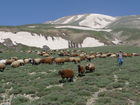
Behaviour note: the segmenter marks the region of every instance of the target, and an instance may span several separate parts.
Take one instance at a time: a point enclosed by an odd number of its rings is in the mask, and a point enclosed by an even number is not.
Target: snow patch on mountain
[[[109,24],[117,18],[115,18],[110,16],[98,14],[91,14],[84,19],[84,20],[79,23],[79,25],[84,26],[90,27],[93,28],[103,28]]]
[[[112,42],[117,45],[118,44],[122,41],[116,38],[114,39],[116,40],[112,41]]]
[[[88,37],[85,39],[84,40],[82,44],[82,47],[91,47],[104,46],[104,43],[99,42],[97,39],[89,37]]]
[[[18,43],[20,43],[24,45],[35,47],[43,48],[44,45],[47,45],[49,48],[54,49],[59,49],[68,48],[68,41],[60,37],[52,37],[54,38],[50,37],[47,37],[47,39],[42,35],[34,34],[32,35],[31,33],[27,32],[19,32],[15,34],[11,32],[0,32],[0,42],[3,43],[5,39],[8,39],[9,38],[13,43],[15,45]]]
[[[78,17],[74,20],[76,21],[82,18],[84,15],[79,15],[75,16]]]
[[[62,23],[63,24],[67,24],[73,20],[74,16],[73,16],[69,18]]]
[[[77,29],[86,30],[99,31],[104,31],[108,32],[113,31],[111,29],[107,29],[95,28],[86,27],[74,26],[57,26],[54,28],[68,28]]]
[[[32,34],[28,32],[16,32],[18,33],[6,32],[0,31],[0,41],[2,44],[5,40],[6,39],[10,39],[15,46],[18,43],[29,46],[43,48],[44,45],[48,46],[51,49],[61,49],[68,48],[69,44],[68,46],[68,40],[64,39],[61,37],[52,37],[48,36],[47,39],[45,36],[36,34]],[[82,45],[81,43],[82,47],[89,47],[102,46],[105,44],[103,43],[102,43],[95,39],[95,38],[88,37],[84,39]]]

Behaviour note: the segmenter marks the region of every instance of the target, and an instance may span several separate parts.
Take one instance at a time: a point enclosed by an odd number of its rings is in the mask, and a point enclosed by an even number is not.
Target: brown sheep
[[[79,63],[80,63],[81,59],[78,57],[70,57],[69,60],[70,62]]]
[[[78,76],[85,76],[84,73],[85,73],[85,69],[84,66],[79,65],[77,66],[78,68]]]
[[[7,59],[5,64],[8,65],[13,64],[11,63],[17,60],[14,59]]]
[[[70,56],[74,57],[79,56],[78,54],[74,53],[73,52]]]
[[[88,64],[85,66],[86,72],[93,72],[95,69],[95,65],[93,63],[89,63],[91,64]]]
[[[74,73],[72,69],[63,69],[65,70],[60,70],[58,73],[60,76],[61,74],[62,80],[58,81],[61,82],[65,82],[65,77],[68,81],[72,82],[74,77]]]
[[[43,63],[52,64],[55,58],[49,57],[45,58],[42,58],[40,62]]]
[[[128,53],[127,52],[127,57],[132,57],[133,55],[134,54]]]
[[[65,62],[69,62],[69,57],[66,57],[65,60]]]
[[[65,60],[65,58],[55,58],[54,61],[56,64],[64,64]]]
[[[78,63],[80,63],[81,59],[79,57],[75,57],[75,60],[74,58],[73,62]]]
[[[4,63],[0,63],[0,71],[3,72],[5,68],[6,67]]]

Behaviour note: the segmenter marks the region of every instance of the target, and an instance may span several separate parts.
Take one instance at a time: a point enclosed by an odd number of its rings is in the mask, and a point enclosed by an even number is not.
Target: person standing
[[[122,65],[124,61],[123,56],[123,52],[121,51],[120,50],[117,54],[118,60],[117,58],[119,66],[121,66]]]

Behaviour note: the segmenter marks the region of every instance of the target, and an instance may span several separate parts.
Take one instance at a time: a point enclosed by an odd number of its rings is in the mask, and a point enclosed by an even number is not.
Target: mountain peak
[[[116,18],[111,16],[100,14],[95,14],[91,13],[93,14],[84,14],[69,16],[63,17],[58,19],[54,21],[50,21],[45,23],[56,24],[64,24],[62,25],[67,24],[82,26],[93,28],[104,28],[109,24],[116,20]]]

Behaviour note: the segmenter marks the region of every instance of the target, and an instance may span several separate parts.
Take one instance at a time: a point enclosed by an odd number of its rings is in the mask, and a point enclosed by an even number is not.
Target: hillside
[[[18,43],[28,46],[34,47],[43,48],[43,46],[46,46],[51,49],[59,49],[70,48],[91,47],[101,46],[114,45],[125,45],[136,46],[140,46],[140,28],[139,30],[140,24],[140,17],[139,15],[127,16],[122,16],[114,17],[101,14],[82,14],[78,15],[70,16],[63,17],[53,21],[46,22],[42,24],[31,24],[19,26],[0,26],[0,43],[4,43],[5,39],[9,39],[15,46]]]
[[[13,68],[9,65],[6,65],[6,69],[2,72],[0,72],[0,104],[15,105],[91,105],[95,104],[96,105],[106,105],[104,104],[111,105],[139,105],[140,103],[140,86],[139,82],[140,80],[139,75],[140,77],[140,72],[139,68],[140,68],[139,62],[140,56],[134,56],[130,57],[124,57],[124,63],[122,67],[118,67],[115,57],[95,58],[90,61],[84,60],[79,63],[70,62],[66,62],[63,64],[58,64],[54,63],[50,64],[43,64],[33,65],[29,63],[19,67]],[[74,49],[67,49],[62,51],[74,52],[78,54],[84,52],[88,54],[92,54],[98,52],[106,53],[109,52],[115,53],[121,50],[127,53],[136,53],[140,54],[140,47],[122,46],[105,46],[103,47],[86,48]],[[0,54],[3,59],[5,59],[16,56],[20,59],[27,58],[42,58],[42,56],[39,56],[35,50],[33,50],[30,53],[26,51],[24,52],[16,52],[12,51],[1,53]],[[74,73],[75,73],[74,82],[59,83],[59,80],[61,80],[61,76],[57,74],[59,70],[66,69],[64,68],[69,68],[73,69]],[[89,63],[94,63],[96,67],[95,71],[90,73],[86,73],[85,76],[77,77],[78,73],[77,66],[78,64],[85,65]],[[55,51],[48,51],[49,55],[55,57],[61,57],[58,55],[61,50],[56,52]],[[66,57],[68,56],[63,56]]]
[[[30,46],[38,47],[42,48],[42,46],[47,45],[49,48],[54,49],[59,49],[73,47],[81,47],[79,46],[86,47],[93,47],[103,45],[114,44],[111,42],[112,41],[107,39],[112,39],[110,33],[106,32],[99,32],[87,30],[72,29],[68,29],[64,28],[65,29],[59,29],[55,28],[56,25],[43,24],[39,24],[37,25],[31,25],[12,27],[2,27],[0,28],[1,32],[0,33],[1,35],[0,42],[4,42],[4,39],[8,38],[12,40],[13,44],[15,42]],[[103,33],[104,35],[104,36],[102,35]],[[31,39],[33,40],[30,40]]]
[[[140,15],[129,15],[131,16],[127,16],[119,17],[117,18],[116,21],[113,22],[106,27],[113,29],[120,28],[131,28],[135,29],[133,28],[140,29]]]

